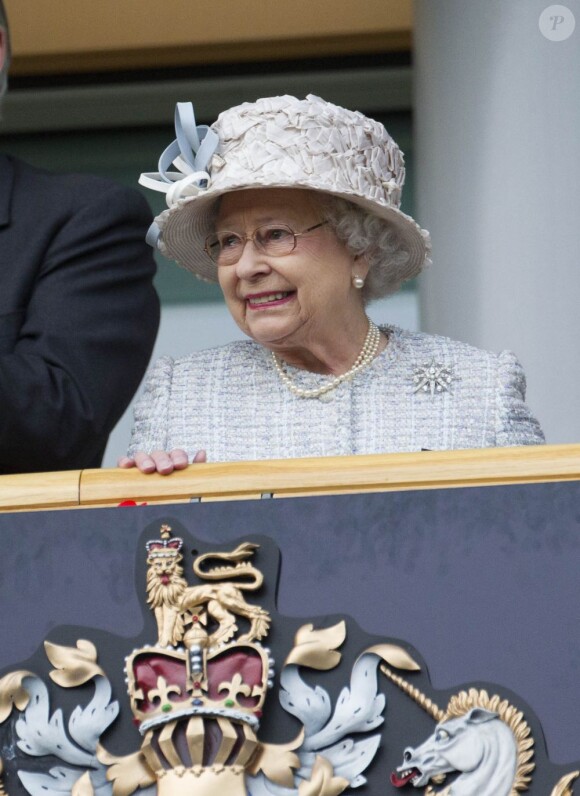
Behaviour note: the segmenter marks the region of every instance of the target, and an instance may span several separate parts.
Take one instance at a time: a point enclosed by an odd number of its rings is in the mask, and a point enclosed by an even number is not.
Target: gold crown
[[[273,662],[268,650],[257,643],[230,643],[208,651],[195,644],[190,650],[147,647],[135,650],[126,660],[126,672],[132,711],[141,733],[161,724],[191,715],[220,716],[247,723],[254,729],[258,728],[268,687],[272,685]]]

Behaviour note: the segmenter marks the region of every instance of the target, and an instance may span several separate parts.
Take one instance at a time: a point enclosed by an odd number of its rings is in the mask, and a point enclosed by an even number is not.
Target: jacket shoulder
[[[394,327],[388,327],[395,340],[404,349],[406,354],[422,360],[434,357],[440,360],[444,358],[455,362],[466,361],[484,361],[497,360],[499,355],[466,343],[444,336],[419,332],[413,332]]]
[[[452,393],[464,409],[466,422],[472,428],[479,424],[485,432],[475,447],[543,444],[544,438],[540,425],[525,403],[526,381],[522,366],[514,353],[507,350],[495,353],[442,336],[393,329],[393,335],[409,359],[419,368],[431,364],[435,367],[442,366],[449,369],[453,385]]]
[[[16,204],[24,203],[38,207],[42,205],[49,207],[77,207],[90,205],[103,201],[121,204],[125,203],[144,208],[148,206],[143,194],[137,189],[123,185],[111,179],[90,174],[78,173],[56,173],[32,165],[12,156],[0,156],[0,165],[3,173],[11,174],[13,199]]]

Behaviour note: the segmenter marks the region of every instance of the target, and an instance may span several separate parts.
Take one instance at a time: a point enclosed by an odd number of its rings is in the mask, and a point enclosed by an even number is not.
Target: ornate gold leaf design
[[[24,677],[34,677],[32,673],[24,670],[20,670],[5,675],[0,681],[0,724],[4,722],[11,714],[14,706],[20,711],[24,710],[28,704],[30,697],[22,684]]]
[[[304,736],[304,728],[296,738],[286,745],[261,744],[257,753],[252,760],[247,771],[254,776],[261,770],[267,778],[279,785],[288,788],[294,788],[294,777],[292,769],[300,768],[300,761],[294,750],[301,746]]]
[[[333,777],[333,768],[330,762],[324,757],[317,755],[312,771],[310,780],[300,783],[298,791],[299,796],[337,796],[341,793],[348,787],[349,783],[344,777]]]
[[[396,674],[385,665],[381,664],[380,668],[384,675],[400,688],[403,692],[409,696],[438,723],[442,721],[444,717],[444,711],[440,709],[437,705],[418,689],[403,678]]]
[[[69,647],[58,645],[48,641],[44,642],[45,652],[50,662],[55,668],[50,673],[50,677],[57,685],[67,688],[76,687],[84,684],[96,676],[100,675],[104,677],[105,673],[97,663],[97,651],[95,645],[89,641],[81,639],[76,642],[76,647]]]
[[[513,784],[509,796],[515,796],[522,791],[526,790],[531,780],[531,774],[535,767],[534,763],[530,762],[533,757],[533,751],[534,741],[531,735],[531,730],[524,718],[523,713],[505,699],[503,700],[497,694],[490,697],[486,691],[472,688],[468,691],[463,691],[452,697],[447,707],[443,720],[462,716],[475,707],[480,707],[498,714],[499,719],[505,723],[512,732],[518,749],[517,766]]]
[[[346,623],[342,621],[331,627],[315,630],[313,624],[309,623],[300,627],[296,634],[293,648],[290,652],[285,662],[285,666],[292,664],[303,666],[318,670],[329,670],[337,666],[341,659],[341,654],[335,651],[344,641],[346,637]]]
[[[386,663],[399,669],[413,671],[420,671],[420,666],[404,648],[393,644],[384,643],[372,646],[365,651],[365,653],[373,653],[380,657]]]
[[[129,796],[139,789],[148,787],[156,782],[156,777],[147,764],[141,751],[121,757],[114,756],[99,743],[96,754],[98,761],[108,766],[107,775],[107,780],[113,783],[113,796]]]
[[[71,796],[94,796],[94,791],[88,771],[87,771],[74,783],[71,792]]]
[[[574,791],[572,787],[570,787],[575,780],[580,776],[580,771],[576,771],[565,776],[559,781],[551,792],[551,796],[573,796]]]

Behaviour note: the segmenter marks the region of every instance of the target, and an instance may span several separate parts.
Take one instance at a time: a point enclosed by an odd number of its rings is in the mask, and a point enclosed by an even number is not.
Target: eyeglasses
[[[281,224],[268,224],[258,227],[251,235],[245,236],[229,231],[218,232],[209,235],[206,239],[204,249],[213,262],[220,266],[227,266],[235,264],[240,260],[248,239],[252,241],[257,251],[271,257],[279,257],[291,254],[296,247],[298,238],[323,226],[329,222],[325,220],[300,232],[294,232],[289,226]]]

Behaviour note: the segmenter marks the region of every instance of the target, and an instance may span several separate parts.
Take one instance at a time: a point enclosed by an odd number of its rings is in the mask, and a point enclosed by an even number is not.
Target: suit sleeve
[[[545,438],[539,423],[530,410],[525,402],[526,386],[526,378],[522,367],[515,355],[509,351],[503,351],[498,356],[496,416],[496,438],[498,446],[510,446],[537,445],[545,443]]]
[[[151,217],[146,203],[139,193],[104,181],[87,182],[84,191],[82,177],[70,212],[48,240],[41,265],[25,307],[18,338],[11,352],[0,354],[0,472],[31,472],[99,466],[108,434],[129,403],[148,364],[159,321],[159,303],[152,284],[155,264],[143,237]]]

